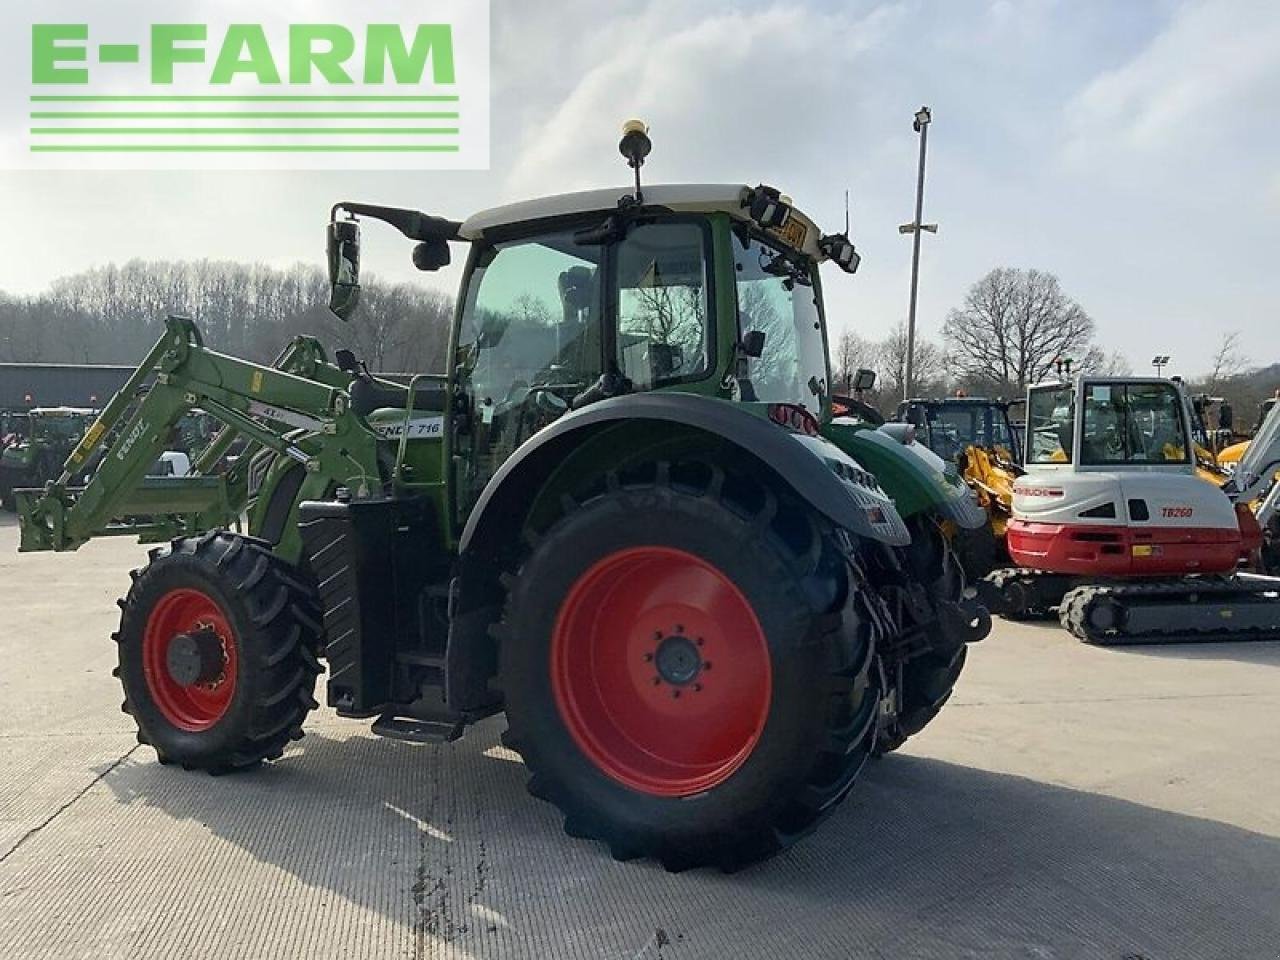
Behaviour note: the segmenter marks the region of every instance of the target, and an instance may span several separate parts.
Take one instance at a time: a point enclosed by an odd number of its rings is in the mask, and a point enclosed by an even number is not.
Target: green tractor
[[[359,217],[390,223],[415,242],[415,265],[438,270],[458,247],[467,254],[445,375],[418,375],[406,386],[375,377],[347,351],[332,364],[312,340],[268,368],[207,351],[190,321],[175,318],[138,373],[156,382],[142,400],[118,396],[47,491],[20,494],[22,549],[71,549],[99,534],[177,535],[134,575],[116,636],[126,708],[162,762],[223,773],[278,757],[315,707],[314,681],[327,661],[327,701],[341,716],[372,719],[375,734],[415,741],[454,740],[474,721],[506,711],[505,743],[526,761],[530,792],[560,807],[568,833],[603,841],[617,858],[652,857],[671,870],[709,864],[730,870],[782,850],[832,812],[871,755],[891,751],[931,720],[956,684],[968,644],[988,633],[991,621],[966,588],[939,527],[985,521],[964,485],[862,420],[832,415],[820,262],[854,272],[858,258],[846,235],[825,235],[773,188],[736,185],[639,186],[648,136],[632,126],[619,146],[636,171],[636,187],[548,197],[480,213],[463,222],[367,204],[337,204],[328,233],[333,310],[345,319],[358,298]],[[144,476],[173,422],[197,407],[227,426],[186,478]],[[70,472],[102,443],[109,447],[87,488],[69,486]],[[235,436],[250,444],[229,472],[204,472]]]
[[[0,506],[11,511],[15,509],[14,489],[21,487],[36,487],[57,477],[68,454],[77,444],[96,415],[97,411],[70,407],[33,408],[25,415],[11,414],[13,429],[0,430],[0,438],[8,436],[8,442],[0,442]]]

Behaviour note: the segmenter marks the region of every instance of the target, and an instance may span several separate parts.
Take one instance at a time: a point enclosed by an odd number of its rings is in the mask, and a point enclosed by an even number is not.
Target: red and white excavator
[[[1280,577],[1273,576],[1280,546],[1280,481],[1280,409],[1271,410],[1233,476],[1220,488],[1197,477],[1189,401],[1180,383],[1162,378],[1085,377],[1033,386],[1028,393],[1025,475],[1016,481],[1007,539],[1009,555],[1018,566],[994,572],[986,581],[1000,611],[1013,617],[1047,613],[1056,608],[1063,625],[1080,639],[1097,644],[1180,642],[1219,639],[1280,639]]]

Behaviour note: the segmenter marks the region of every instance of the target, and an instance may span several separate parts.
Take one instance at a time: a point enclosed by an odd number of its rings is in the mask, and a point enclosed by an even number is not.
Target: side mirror
[[[741,351],[744,356],[754,359],[762,357],[766,339],[765,331],[752,330],[743,335],[740,345]]]
[[[327,254],[330,294],[329,309],[342,320],[347,320],[355,310],[358,302],[360,289],[359,278],[360,244],[358,223],[354,220],[336,220],[329,223],[327,235]]]
[[[868,391],[873,389],[876,381],[876,374],[874,370],[861,368],[856,371],[853,384],[853,389],[860,391]]]

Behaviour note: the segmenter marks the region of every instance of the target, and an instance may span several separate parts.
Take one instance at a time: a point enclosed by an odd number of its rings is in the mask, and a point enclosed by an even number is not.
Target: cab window
[[[638,391],[669,383],[703,378],[711,368],[708,281],[707,233],[701,224],[672,222],[637,225],[616,246],[617,306],[617,367]]]
[[[461,331],[458,360],[465,372],[464,386],[472,413],[469,439],[472,449],[466,485],[469,495],[459,498],[459,509],[467,508],[503,461],[535,432],[567,411],[570,400],[600,377],[602,352],[600,333],[602,275],[598,260],[602,248],[575,244],[571,231],[495,245],[480,252],[481,262],[469,281]]]
[[[1072,461],[1073,451],[1074,399],[1072,386],[1037,388],[1031,391],[1028,403],[1027,426],[1028,441],[1027,462],[1035,464],[1068,463]]]
[[[1190,462],[1190,450],[1184,427],[1181,396],[1174,387],[1163,383],[1135,384],[1090,384],[1085,388],[1083,398],[1083,423],[1080,462],[1085,465],[1102,465],[1120,463],[1185,464]]]
[[[826,352],[813,266],[797,264],[778,248],[751,235],[736,234],[733,242],[737,305],[740,336],[756,330],[766,335],[761,356],[750,361],[750,382],[758,401],[802,404],[816,416],[821,414],[827,391]]]

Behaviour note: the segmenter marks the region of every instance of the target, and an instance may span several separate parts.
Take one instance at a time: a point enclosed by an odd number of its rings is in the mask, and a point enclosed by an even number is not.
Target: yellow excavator
[[[1014,482],[1023,474],[1020,435],[1010,417],[1010,409],[1025,402],[1021,400],[1008,401],[998,398],[970,397],[961,393],[951,397],[936,399],[915,398],[900,403],[894,419],[914,427],[917,440],[951,463],[974,492],[989,518],[988,524],[975,530],[954,531],[952,546],[970,581],[975,583],[996,567],[1009,563],[1005,545],[1007,524],[1011,515]]]

